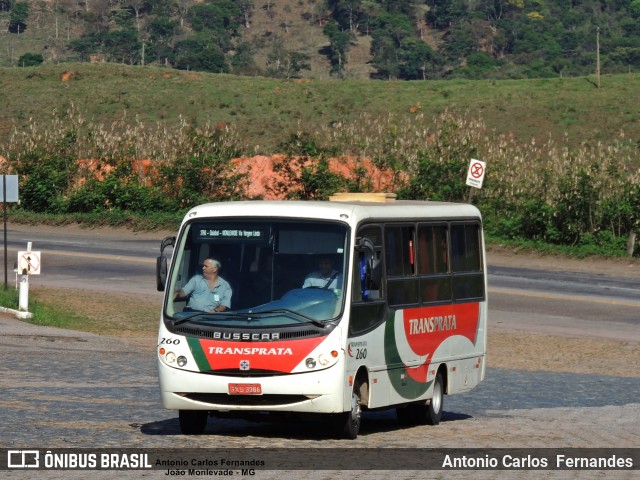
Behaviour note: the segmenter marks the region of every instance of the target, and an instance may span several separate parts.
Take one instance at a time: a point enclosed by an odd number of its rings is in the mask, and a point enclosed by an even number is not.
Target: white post
[[[29,287],[28,280],[29,275],[22,275],[19,292],[19,310],[21,311],[28,312],[28,291]]]
[[[19,293],[19,311],[28,312],[28,305],[29,287],[28,270],[22,275],[21,279]],[[32,246],[32,242],[28,242],[27,247],[27,251],[30,255]]]

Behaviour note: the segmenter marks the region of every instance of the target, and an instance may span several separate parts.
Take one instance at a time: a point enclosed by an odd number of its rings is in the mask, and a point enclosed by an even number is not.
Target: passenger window
[[[472,224],[460,224],[451,226],[451,252],[453,272],[468,272],[479,271],[481,263],[480,260],[479,234],[479,226]]]
[[[420,226],[418,232],[418,247],[419,269],[419,274],[423,275],[427,274],[448,273],[447,227],[444,225],[435,226]]]
[[[474,300],[484,298],[484,278],[482,273],[482,269],[480,235],[479,225],[475,224],[455,224],[451,226],[451,259],[453,274],[453,296],[455,300]]]
[[[385,251],[387,271],[387,276],[406,276],[415,274],[414,226],[403,226],[395,227],[385,227]]]
[[[451,301],[452,297],[452,284],[449,272],[449,259],[447,239],[447,225],[419,225],[418,230],[418,261],[419,265],[418,272],[420,276],[420,299],[422,303],[433,303]]]

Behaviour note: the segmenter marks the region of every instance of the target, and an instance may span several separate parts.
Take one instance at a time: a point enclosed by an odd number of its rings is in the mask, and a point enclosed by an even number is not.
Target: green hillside
[[[271,153],[295,131],[313,132],[325,125],[344,120],[353,120],[363,113],[379,116],[391,114],[410,117],[420,113],[428,118],[450,108],[485,122],[489,131],[513,134],[518,142],[525,143],[534,138],[540,141],[552,138],[572,146],[585,142],[610,142],[624,132],[627,141],[638,144],[640,140],[640,75],[628,74],[602,77],[599,90],[588,78],[567,78],[489,81],[405,81],[379,82],[351,80],[287,80],[181,71],[152,67],[81,63],[22,68],[0,68],[0,145],[7,141],[13,129],[24,130],[31,119],[47,124],[55,114],[62,119],[71,104],[87,121],[107,125],[117,121],[129,126],[137,122],[176,126],[181,117],[189,122],[225,122],[236,125],[242,148],[248,153]],[[68,80],[63,80],[64,71],[71,73]]]
[[[331,0],[0,0],[0,67],[63,63],[75,61],[121,63],[131,65],[153,65],[184,70],[281,78],[434,79],[508,79],[583,76],[599,71],[609,74],[638,72],[640,68],[640,0],[584,0],[580,2],[557,0]]]

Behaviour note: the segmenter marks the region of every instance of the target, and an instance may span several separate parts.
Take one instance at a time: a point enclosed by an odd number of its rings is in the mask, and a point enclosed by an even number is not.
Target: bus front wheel
[[[181,432],[186,435],[199,435],[203,434],[206,428],[208,417],[208,412],[201,410],[179,410],[179,420]]]
[[[336,416],[336,422],[335,426],[338,434],[341,438],[353,439],[357,438],[361,424],[362,408],[360,388],[360,383],[356,382],[353,387],[351,401],[350,410]]]

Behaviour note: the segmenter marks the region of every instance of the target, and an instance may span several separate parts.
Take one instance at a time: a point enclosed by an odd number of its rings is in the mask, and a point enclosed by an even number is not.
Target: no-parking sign
[[[39,251],[18,251],[18,274],[39,275],[40,273],[40,269],[41,265],[40,260],[41,256]]]
[[[471,159],[469,167],[467,176],[466,185],[477,188],[482,188],[482,186],[486,168],[486,163],[482,161],[475,159]]]

